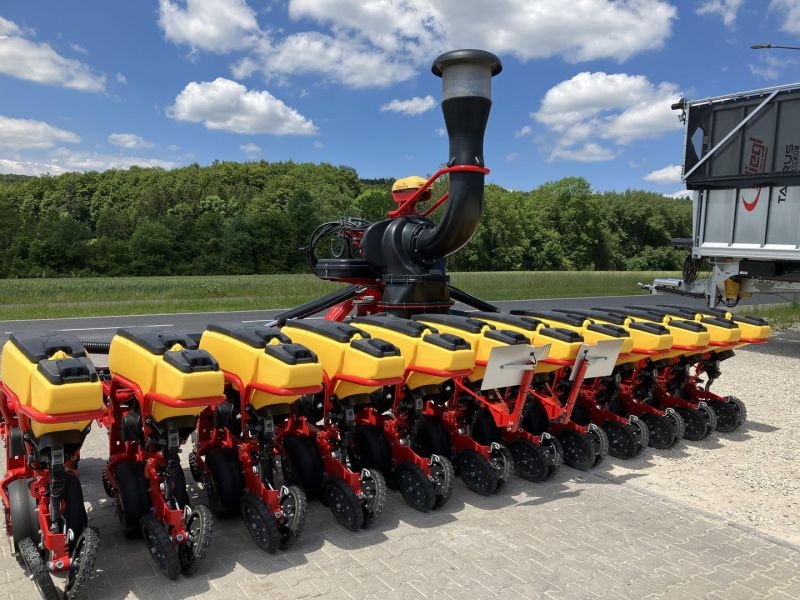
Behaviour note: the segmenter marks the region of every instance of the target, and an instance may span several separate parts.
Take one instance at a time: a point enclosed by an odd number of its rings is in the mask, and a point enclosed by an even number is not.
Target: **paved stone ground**
[[[423,515],[407,507],[398,493],[391,493],[385,517],[375,529],[352,533],[337,525],[325,507],[313,502],[303,540],[291,551],[268,556],[257,549],[238,519],[217,522],[209,561],[197,575],[171,582],[156,572],[141,541],[122,539],[112,504],[99,484],[105,446],[105,430],[95,429],[87,442],[80,470],[90,508],[90,522],[101,529],[102,545],[91,597],[112,600],[132,598],[204,599],[265,598],[276,600],[321,597],[333,599],[396,598],[468,599],[489,597],[567,599],[622,598],[712,599],[717,600],[788,599],[800,597],[800,548],[638,488],[624,477],[580,473],[565,467],[555,480],[537,485],[518,480],[493,498],[477,497],[459,481],[451,501],[442,510]],[[35,589],[9,551],[7,540],[0,540],[0,598],[19,600],[37,597]]]

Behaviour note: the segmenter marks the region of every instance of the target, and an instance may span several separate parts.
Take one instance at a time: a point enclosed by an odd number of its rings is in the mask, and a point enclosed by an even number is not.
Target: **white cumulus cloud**
[[[738,13],[745,0],[704,0],[696,10],[697,14],[702,15],[717,15],[721,17],[724,25],[727,27],[734,27]]]
[[[218,78],[211,82],[191,82],[177,96],[174,103],[168,110],[168,115],[178,121],[201,122],[209,129],[245,134],[303,135],[313,135],[317,133],[317,128],[313,122],[266,91],[250,90],[238,83],[224,78]]]
[[[104,92],[106,79],[104,75],[96,74],[86,65],[78,60],[67,58],[57,53],[50,45],[30,40],[22,29],[14,23],[6,19],[0,18],[0,72],[18,78],[43,84],[59,86],[89,92]]]
[[[681,94],[676,84],[665,82],[653,84],[645,76],[637,75],[582,72],[556,85],[546,92],[538,111],[530,116],[550,130],[547,139],[552,140],[551,159],[586,160],[587,155],[594,160],[609,160],[619,154],[616,150],[601,145],[600,140],[620,147],[638,140],[656,137],[681,129],[681,125],[671,108],[671,104],[679,99]]]
[[[786,32],[796,35],[800,35],[800,4],[795,0],[770,0],[769,8],[779,13],[779,18],[781,22],[781,29]]]
[[[667,166],[649,173],[644,176],[644,180],[655,183],[663,184],[672,183],[677,183],[681,181],[682,169],[681,165],[669,165]]]
[[[257,40],[260,32],[255,13],[245,0],[188,0],[183,1],[159,0],[159,23],[167,40],[177,44],[187,44],[194,50],[205,50],[217,53],[225,53],[250,46]]]
[[[0,148],[7,148],[16,150],[23,149],[48,149],[62,143],[80,143],[80,137],[75,133],[55,127],[45,122],[36,120],[12,118],[0,115]]]
[[[533,127],[529,125],[526,125],[515,131],[514,136],[516,138],[521,138],[527,136],[533,132]]]
[[[380,110],[384,112],[394,112],[409,115],[418,115],[433,109],[437,104],[435,99],[431,94],[424,97],[415,97],[405,100],[394,99],[388,103],[381,106]]]
[[[113,133],[108,136],[108,143],[120,147],[129,149],[146,148],[151,147],[154,145],[144,140],[141,136],[131,133]]]
[[[261,147],[256,144],[252,143],[247,143],[239,146],[240,150],[247,155],[251,157],[260,155],[262,151]]]

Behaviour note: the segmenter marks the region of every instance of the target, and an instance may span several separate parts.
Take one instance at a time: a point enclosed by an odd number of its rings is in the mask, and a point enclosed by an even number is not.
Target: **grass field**
[[[787,304],[760,306],[754,309],[746,308],[740,311],[738,311],[744,314],[754,314],[767,319],[775,330],[780,330],[800,326],[800,302],[795,301]]]
[[[282,275],[108,278],[16,279],[0,280],[0,320],[187,312],[197,312],[286,308],[299,304],[334,290],[339,284],[322,281],[309,274]],[[453,284],[468,292],[488,300],[640,294],[637,282],[651,282],[655,276],[675,276],[675,273],[641,272],[483,272],[479,273],[455,273],[451,275]]]

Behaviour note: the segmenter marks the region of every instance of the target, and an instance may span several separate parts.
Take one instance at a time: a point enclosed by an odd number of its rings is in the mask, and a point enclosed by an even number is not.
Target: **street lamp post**
[[[800,50],[800,47],[794,46],[781,45],[765,44],[756,44],[751,46],[751,49],[757,50],[760,49],[781,49],[796,50]]]

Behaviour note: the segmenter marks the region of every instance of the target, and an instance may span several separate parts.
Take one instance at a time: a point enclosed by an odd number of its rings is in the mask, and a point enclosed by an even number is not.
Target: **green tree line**
[[[346,215],[378,221],[393,204],[389,191],[392,180],[361,180],[353,168],[325,164],[248,162],[218,162],[206,167],[194,165],[168,171],[153,167],[35,177],[0,176],[0,277],[242,274],[300,272],[307,269],[302,248],[317,225]],[[677,269],[682,263],[683,253],[669,247],[670,237],[689,237],[691,226],[691,203],[643,191],[595,193],[583,178],[568,178],[545,184],[528,192],[510,191],[495,185],[487,186],[483,220],[472,242],[449,260],[451,269],[468,271],[489,270],[602,270]]]

